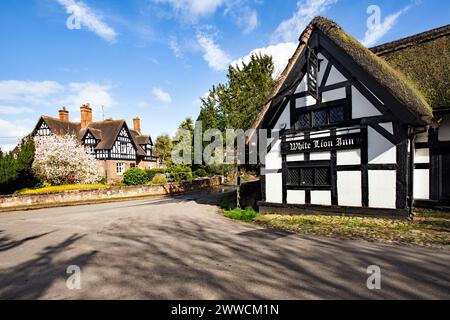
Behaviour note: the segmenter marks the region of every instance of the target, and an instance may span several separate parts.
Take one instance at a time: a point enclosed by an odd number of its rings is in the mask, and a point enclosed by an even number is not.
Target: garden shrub
[[[192,181],[193,179],[193,175],[191,166],[187,165],[180,165],[172,164],[169,170],[172,176],[174,181],[178,182],[185,181]]]
[[[145,170],[144,170],[137,168],[132,168],[128,170],[127,170],[124,175],[123,182],[125,185],[143,185],[149,182],[148,177],[148,176]]]
[[[149,181],[152,181],[156,175],[161,174],[163,175],[166,174],[167,170],[162,168],[157,168],[153,169],[147,169],[146,171],[148,178]]]
[[[208,173],[202,168],[197,169],[194,173],[194,176],[199,177],[201,178],[209,176],[208,175]]]
[[[156,174],[151,181],[151,184],[157,185],[162,184],[164,184],[168,182],[166,176],[163,174]]]

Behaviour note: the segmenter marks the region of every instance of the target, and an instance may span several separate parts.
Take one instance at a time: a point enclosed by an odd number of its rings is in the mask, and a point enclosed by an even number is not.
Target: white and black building
[[[266,158],[261,160],[261,185],[263,198],[259,208],[263,211],[299,211],[306,209],[352,213],[407,215],[415,205],[450,206],[450,106],[449,101],[450,25],[368,50],[333,22],[320,17],[314,19],[300,37],[300,44],[285,70],[280,77],[270,98],[258,117],[255,127],[276,132],[269,141]]]

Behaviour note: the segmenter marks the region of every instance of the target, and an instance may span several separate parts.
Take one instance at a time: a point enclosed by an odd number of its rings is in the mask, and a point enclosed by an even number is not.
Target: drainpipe
[[[414,127],[410,127],[409,130],[410,155],[409,158],[409,181],[408,186],[409,184],[408,197],[409,215],[409,219],[413,219],[414,217],[414,180],[415,158],[415,148],[416,130]]]

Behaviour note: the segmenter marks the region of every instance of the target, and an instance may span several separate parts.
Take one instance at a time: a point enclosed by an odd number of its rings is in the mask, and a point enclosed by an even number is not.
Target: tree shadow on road
[[[78,255],[69,258],[63,259],[59,256],[69,249],[85,236],[74,234],[56,245],[48,246],[38,253],[36,257],[30,260],[12,267],[4,269],[0,269],[0,299],[7,300],[14,299],[29,300],[42,298],[48,288],[50,288],[56,281],[61,280],[64,284],[67,277],[66,270],[69,265],[76,265],[82,267],[86,265],[95,256],[95,252]]]
[[[10,250],[20,246],[30,241],[32,241],[41,238],[54,232],[56,231],[54,231],[41,234],[29,237],[19,240],[15,240],[11,238],[6,235],[3,235],[4,231],[0,230],[0,252],[2,252]]]
[[[135,283],[131,292],[135,297],[155,299],[299,299],[309,298],[330,299],[346,299],[389,298],[393,299],[445,297],[448,293],[450,278],[447,269],[448,259],[441,259],[446,255],[424,250],[418,254],[416,250],[394,246],[360,245],[349,245],[347,241],[310,238],[286,235],[268,235],[274,231],[266,230],[257,236],[253,226],[247,231],[230,230],[229,221],[215,219],[212,223],[197,222],[187,219],[157,226],[141,219],[125,225],[117,224],[103,232],[115,253],[127,251],[128,259],[110,259],[102,281],[123,288],[130,286],[130,278]],[[366,288],[367,266],[378,264],[383,270],[383,290],[375,292]],[[108,276],[120,273],[122,277]],[[441,270],[445,274],[437,274]]]

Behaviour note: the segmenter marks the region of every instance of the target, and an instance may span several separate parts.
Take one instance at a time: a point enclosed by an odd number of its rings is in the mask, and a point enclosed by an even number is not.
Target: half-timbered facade
[[[130,168],[139,167],[144,169],[157,167],[157,157],[154,152],[153,143],[150,136],[141,134],[140,119],[136,117],[133,121],[134,125],[133,129],[130,129],[124,120],[114,120],[110,119],[98,122],[93,122],[92,117],[92,110],[88,104],[81,107],[81,122],[69,122],[69,112],[65,109],[59,110],[60,118],[54,118],[46,116],[42,116],[39,120],[33,132],[33,136],[48,136],[53,134],[62,135],[72,135],[76,136],[84,147],[87,153],[95,157],[109,182],[113,182],[122,179],[124,172]]]
[[[395,44],[382,46],[368,50],[334,23],[322,18],[315,18],[300,37],[300,44],[286,69],[280,77],[272,95],[258,117],[255,128],[268,129],[272,132],[265,158],[261,160],[262,210],[271,210],[275,207],[285,210],[314,209],[327,211],[402,214],[410,213],[415,201],[417,205],[424,202],[444,203],[450,200],[450,159],[449,154],[450,128],[449,105],[439,108],[443,114],[441,118],[434,114],[429,100],[424,98],[420,83],[416,85],[383,56],[413,46],[424,46],[431,42],[444,40],[443,50],[437,58],[446,60],[445,78],[438,80],[449,90],[449,26],[404,40]]]

